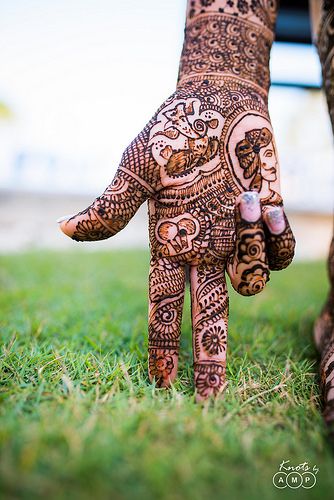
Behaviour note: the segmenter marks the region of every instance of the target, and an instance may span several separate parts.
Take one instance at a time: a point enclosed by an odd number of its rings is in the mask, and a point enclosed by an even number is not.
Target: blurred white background
[[[1,0],[0,5],[0,192],[2,213],[7,215],[0,226],[0,251],[25,248],[30,245],[53,246],[73,245],[56,232],[53,216],[85,208],[81,203],[88,203],[109,184],[124,149],[143,127],[164,99],[174,91],[183,39],[186,0],[121,0]],[[322,245],[316,256],[325,253],[329,237],[329,217],[333,209],[334,165],[333,140],[324,97],[319,90],[273,86],[270,95],[270,109],[281,161],[282,189],[287,210],[299,217],[304,213],[317,215],[318,229],[323,223],[325,232],[321,232]],[[299,47],[279,43],[274,46],[271,63],[273,82],[320,85],[320,68],[315,49],[309,46]],[[22,215],[22,199],[26,209]],[[309,255],[305,247],[301,255]],[[142,244],[148,240],[145,233]],[[143,221],[140,234],[145,230]],[[132,241],[130,232],[126,238]],[[44,217],[37,213],[41,209]]]

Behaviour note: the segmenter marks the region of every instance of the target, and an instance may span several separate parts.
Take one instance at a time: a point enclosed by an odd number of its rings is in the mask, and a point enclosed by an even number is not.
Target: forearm
[[[333,129],[334,132],[334,70],[333,63],[334,59],[333,55],[334,39],[334,5],[332,1],[323,1],[319,0],[320,8],[314,13],[315,8],[313,11],[312,23],[313,29],[313,37],[317,46],[322,69],[323,84],[326,94],[327,102]]]
[[[269,68],[269,59],[271,46],[274,38],[274,30],[277,12],[277,1],[263,0],[188,0],[186,21],[185,36],[179,71],[178,86],[191,78],[213,76],[218,78],[228,75],[254,83],[267,91],[270,83]]]

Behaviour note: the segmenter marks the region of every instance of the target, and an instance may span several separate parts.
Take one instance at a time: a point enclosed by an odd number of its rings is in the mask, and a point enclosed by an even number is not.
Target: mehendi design
[[[267,229],[265,229],[266,237],[266,253],[270,270],[280,270],[284,269],[289,266],[292,261],[294,253],[295,244],[295,240],[288,221],[285,216],[285,222],[286,228],[284,232],[278,235],[271,234]]]
[[[197,99],[175,100],[158,114],[156,124],[151,131],[149,144],[152,148],[152,156],[160,167],[160,178],[164,186],[186,185],[188,174],[192,174],[197,168],[197,175],[191,178],[192,183],[203,171],[208,172],[219,165],[218,151],[219,141],[223,124],[223,118],[216,110],[207,108],[201,109],[201,101]]]
[[[183,267],[166,259],[159,259],[157,260],[152,258],[150,270],[149,309],[149,374],[151,379],[155,379],[158,387],[167,386],[175,375],[177,368],[178,354],[184,295],[185,279],[185,272]]]
[[[241,20],[247,20],[255,24],[266,27],[273,31],[276,19],[278,0],[191,0],[188,4],[188,18],[191,19],[196,15],[208,13],[215,13],[217,12],[236,16]]]
[[[222,363],[195,363],[194,367],[195,383],[198,394],[201,399],[206,399],[211,396],[216,396],[224,390],[226,384],[225,379],[225,365],[222,361]]]
[[[267,90],[269,86],[269,49],[273,41],[272,31],[261,28],[254,24],[241,21],[237,18],[222,14],[212,15],[198,16],[187,26],[179,73],[179,85],[200,74],[205,75],[218,75],[222,73],[229,74],[238,78],[250,81]]]
[[[328,272],[330,284],[330,288],[327,300],[319,317],[315,325],[314,332],[316,344],[321,356],[320,367],[320,384],[323,398],[324,408],[323,415],[326,423],[332,427],[334,424],[334,235],[329,249],[328,263]],[[323,83],[326,94],[328,109],[331,120],[332,128],[334,133],[334,54],[333,50],[334,44],[334,5],[332,0],[324,0],[322,4],[323,13],[317,41],[317,46],[322,67]]]
[[[272,132],[268,127],[270,127],[270,123],[267,117],[261,116],[254,113],[247,113],[244,117],[239,117],[231,127],[227,145],[227,153],[235,180],[244,190],[253,190],[259,192],[263,204],[277,205],[282,203],[282,197],[278,194],[279,188],[278,177],[277,173],[278,167],[278,160]],[[250,129],[251,124],[255,117],[258,124],[263,124],[262,128]],[[240,140],[241,132],[244,139]],[[237,164],[241,168],[236,168]]]
[[[209,356],[216,355],[221,353],[226,350],[227,337],[226,333],[220,326],[214,325],[213,327],[209,327],[208,329],[204,331],[202,338],[202,344],[204,349]]]
[[[235,279],[230,281],[237,292],[243,295],[253,295],[261,291],[269,280],[269,269],[265,245],[265,239],[263,225],[261,220],[253,223],[247,222],[240,219],[238,226],[237,245],[236,251],[237,259],[230,258],[231,272],[230,270],[230,277],[232,273]]]
[[[232,263],[231,280],[241,294],[249,295],[258,292],[268,279],[269,273],[265,253],[265,236],[261,225],[241,223],[236,213],[236,199],[245,190],[258,190],[265,204],[280,201],[276,152],[267,107],[267,94],[269,83],[269,52],[273,37],[272,29],[276,11],[276,2],[267,0],[249,1],[197,0],[189,3],[185,40],[176,91],[166,100],[143,130],[131,143],[124,153],[112,184],[85,210],[65,223],[62,230],[78,241],[108,238],[123,229],[144,201],[148,199],[150,250],[148,350],[149,356],[149,377],[160,387],[167,387],[176,378],[185,284],[185,268],[190,266],[194,367],[194,374],[198,400],[220,394],[226,386],[225,374],[228,320],[228,296],[225,275],[227,264]]]

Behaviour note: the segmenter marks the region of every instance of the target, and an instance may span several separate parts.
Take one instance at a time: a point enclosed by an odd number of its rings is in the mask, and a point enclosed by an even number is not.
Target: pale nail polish
[[[268,209],[265,215],[268,227],[272,234],[279,234],[283,232],[284,231],[286,226],[283,211],[281,207],[276,207],[274,208]]]
[[[259,196],[257,192],[250,191],[243,193],[240,197],[240,205],[239,203],[240,214],[243,219],[249,222],[256,222],[260,218],[261,214],[261,209],[259,200]]]
[[[68,220],[76,214],[72,214],[70,215],[63,216],[57,219],[56,221],[58,224],[64,221],[67,221]]]

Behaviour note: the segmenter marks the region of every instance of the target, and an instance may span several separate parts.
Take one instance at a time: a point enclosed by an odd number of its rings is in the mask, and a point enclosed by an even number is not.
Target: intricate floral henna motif
[[[209,13],[215,13],[217,12],[231,15],[237,17],[241,20],[247,20],[253,23],[261,25],[273,30],[275,25],[277,10],[277,0],[191,0],[188,4],[188,18],[192,19],[195,15]]]
[[[208,354],[210,356],[219,354],[226,350],[227,337],[226,332],[219,326],[215,325],[209,328],[203,332],[202,342],[204,349]]]
[[[194,367],[195,381],[196,388],[198,393],[200,397],[205,399],[211,396],[216,396],[224,390],[225,386],[225,364],[223,363],[219,364],[217,363],[195,363]]]
[[[149,376],[161,387],[169,385],[176,376],[185,283],[185,265],[190,267],[195,382],[200,399],[220,393],[224,389],[228,315],[228,298],[225,276],[226,263],[232,258],[239,281],[238,291],[244,294],[257,293],[268,278],[263,229],[259,224],[240,224],[235,215],[236,199],[244,190],[257,189],[263,199],[278,202],[280,198],[275,162],[275,180],[268,178],[270,152],[273,162],[277,160],[267,108],[267,92],[269,84],[269,52],[273,37],[272,30],[276,13],[276,2],[272,0],[190,0],[188,4],[188,16],[177,89],[163,104],[143,130],[125,151],[113,182],[99,198],[84,212],[69,220],[62,229],[76,240],[104,239],[115,234],[125,226],[142,203],[148,199],[151,260],[149,283]],[[273,239],[273,258],[282,259],[284,244]],[[279,257],[274,255],[275,244],[279,251]]]
[[[285,219],[286,228],[282,234],[275,235],[266,230],[266,252],[268,260],[269,269],[274,270],[280,270],[284,269],[289,266],[292,261],[294,254],[295,240],[288,221],[286,217]]]
[[[237,244],[236,252],[237,259],[231,259],[231,265],[233,268],[234,282],[232,279],[232,284],[238,292],[243,295],[253,295],[260,292],[269,280],[269,271],[265,245],[265,239],[263,226],[260,220],[253,223],[240,220],[238,225]]]
[[[150,299],[149,326],[149,374],[151,379],[155,378],[158,386],[164,386],[169,384],[176,373],[181,323],[185,281],[185,273],[183,267],[166,259],[152,259],[150,273],[150,291],[149,295]]]
[[[265,89],[269,89],[269,49],[273,40],[273,35],[271,31],[259,27],[255,24],[248,23],[235,17],[223,14],[219,15],[215,14],[195,17],[187,26],[179,73],[179,84],[199,74],[207,75],[212,74],[218,75],[221,73],[230,74],[242,79],[248,80]]]
[[[149,370],[150,376],[156,380],[157,387],[161,387],[164,383],[168,382],[175,367],[174,363],[174,359],[177,355],[177,351],[162,349],[162,350],[150,348],[149,365]]]

